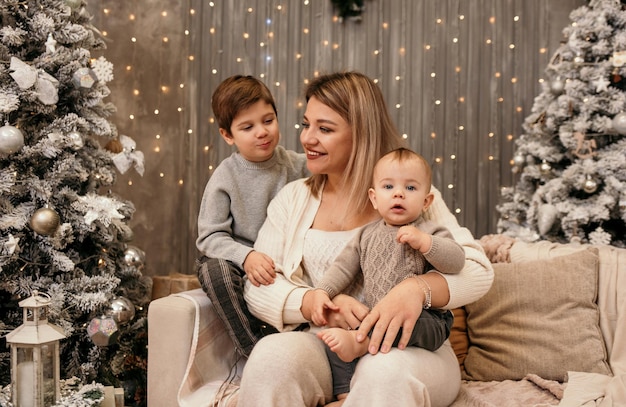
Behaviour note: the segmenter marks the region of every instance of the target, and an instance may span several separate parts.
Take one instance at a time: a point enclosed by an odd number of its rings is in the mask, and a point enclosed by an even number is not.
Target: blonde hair
[[[343,175],[343,181],[345,185],[350,185],[348,195],[349,207],[355,211],[363,211],[368,208],[369,202],[367,191],[371,183],[373,172],[373,163],[389,151],[406,146],[390,117],[381,90],[370,78],[359,72],[352,71],[334,73],[320,76],[316,78],[307,86],[305,94],[307,102],[313,97],[339,114],[352,127],[352,138],[353,146],[346,169]],[[315,174],[306,181],[314,197],[319,197],[322,188],[327,178],[327,174]]]

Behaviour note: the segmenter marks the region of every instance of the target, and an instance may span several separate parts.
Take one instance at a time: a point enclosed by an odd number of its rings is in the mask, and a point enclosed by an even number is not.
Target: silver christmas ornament
[[[124,260],[125,264],[132,267],[136,267],[140,269],[144,267],[145,261],[145,253],[140,249],[134,246],[128,246],[124,253]]]
[[[119,331],[118,326],[113,317],[102,315],[104,316],[93,318],[90,322],[87,328],[87,332],[93,343],[98,346],[108,346],[116,343],[119,336]]]
[[[78,88],[84,88],[89,89],[94,85],[97,80],[97,76],[93,70],[87,67],[83,67],[78,69],[73,75],[72,80],[73,84]]]
[[[106,313],[107,316],[111,316],[119,325],[124,325],[134,319],[135,315],[135,308],[133,304],[130,300],[123,296],[119,296],[112,299],[109,305],[109,308]]]
[[[612,122],[613,129],[619,133],[619,134],[626,135],[626,113],[624,112],[620,112],[622,113],[618,113],[613,119]]]
[[[0,153],[11,154],[15,152],[20,150],[24,145],[24,140],[23,133],[18,128],[9,125],[5,125],[0,128]]]
[[[553,94],[558,95],[562,94],[564,92],[565,86],[565,82],[560,78],[556,78],[550,82],[550,89]]]
[[[540,165],[540,172],[543,174],[549,174],[552,169],[551,165],[545,160],[544,159]]]
[[[48,236],[54,234],[58,228],[60,223],[60,218],[57,212],[49,208],[41,208],[36,211],[31,218],[30,223],[31,228],[37,233],[41,235]]]
[[[515,154],[513,158],[513,164],[518,167],[520,167],[524,165],[525,163],[525,159],[523,155],[521,154]]]

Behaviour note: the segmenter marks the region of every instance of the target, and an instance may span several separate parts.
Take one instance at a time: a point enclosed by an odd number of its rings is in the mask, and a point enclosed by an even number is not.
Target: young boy
[[[238,352],[247,358],[258,338],[276,331],[250,314],[243,298],[244,276],[254,285],[271,284],[275,276],[273,260],[266,255],[252,250],[259,230],[266,217],[266,210],[270,201],[283,186],[289,182],[308,175],[305,155],[284,149],[279,143],[280,135],[275,102],[269,89],[259,80],[250,76],[235,75],[223,81],[215,90],[212,96],[212,109],[218,124],[220,134],[227,144],[237,147],[237,151],[220,163],[207,183],[202,200],[198,218],[198,236],[196,245],[202,256],[197,262],[198,276],[202,287],[211,300],[218,315],[224,323]]]
[[[317,326],[327,325],[327,314],[339,308],[329,299],[346,289],[359,273],[363,273],[365,298],[364,304],[371,308],[397,284],[408,278],[416,277],[424,290],[425,298],[423,310],[413,330],[409,344],[434,351],[440,347],[449,335],[453,319],[451,312],[430,309],[430,287],[419,275],[433,268],[442,273],[459,273],[464,266],[465,256],[463,248],[453,240],[448,230],[424,219],[422,214],[432,203],[434,196],[430,191],[431,183],[431,170],[424,158],[412,151],[401,148],[384,155],[375,166],[373,176],[373,185],[368,191],[371,203],[383,218],[363,227],[335,260],[332,267],[326,272],[314,291],[314,308],[312,319]],[[339,328],[327,328],[316,334],[326,343],[333,376],[334,393],[338,400],[335,405],[341,405],[347,395],[357,358],[367,353],[369,343],[367,339],[360,343],[356,341],[356,331],[350,331]],[[393,345],[397,346],[399,335]]]

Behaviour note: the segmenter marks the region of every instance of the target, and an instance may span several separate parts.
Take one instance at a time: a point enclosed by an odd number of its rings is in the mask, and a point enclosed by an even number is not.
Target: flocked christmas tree
[[[609,244],[620,247],[626,246],[626,12],[624,4],[617,0],[593,0],[569,14],[572,24],[563,29],[564,39],[546,70],[547,77],[543,85],[542,92],[535,100],[532,112],[524,122],[525,133],[516,140],[516,152],[513,158],[513,171],[520,174],[517,186],[503,189],[503,202],[497,207],[500,214],[499,231],[526,240],[543,239],[562,242],[577,241],[595,244]]]
[[[105,44],[97,29],[90,25],[90,17],[82,0],[1,0],[0,7],[0,293],[0,384],[5,385],[10,381],[9,353],[3,337],[23,322],[18,302],[37,290],[51,297],[49,320],[64,329],[66,337],[61,343],[62,378],[76,377],[87,383],[92,381],[124,388],[127,404],[144,404],[147,335],[145,314],[150,292],[150,279],[142,276],[145,260],[142,250],[132,245],[133,232],[128,223],[134,211],[133,204],[118,197],[109,189],[115,184],[117,173],[133,168],[143,174],[143,155],[135,149],[131,138],[119,134],[110,120],[116,108],[105,98],[110,94],[106,83],[113,79],[113,65],[102,56],[97,58],[91,53],[104,49]]]

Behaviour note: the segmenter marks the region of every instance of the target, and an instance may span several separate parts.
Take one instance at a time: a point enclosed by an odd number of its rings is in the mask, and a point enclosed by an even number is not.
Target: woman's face
[[[308,102],[303,120],[300,140],[307,156],[307,167],[312,174],[343,175],[352,151],[352,128],[339,114],[313,96]]]

